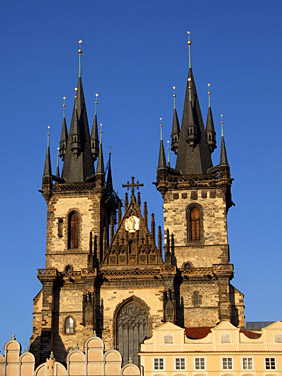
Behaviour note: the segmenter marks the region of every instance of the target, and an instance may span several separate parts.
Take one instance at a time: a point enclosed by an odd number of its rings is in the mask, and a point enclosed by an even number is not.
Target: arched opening
[[[117,350],[121,353],[123,360],[123,364],[127,364],[130,358],[134,364],[138,365],[138,352],[140,349],[140,345],[148,334],[149,330],[148,319],[148,311],[146,307],[142,303],[139,299],[130,299],[121,306],[116,313],[115,321],[116,339]]]
[[[79,216],[78,212],[74,211],[73,211],[69,214],[68,221],[68,249],[75,249],[79,248]]]
[[[193,204],[187,208],[187,238],[188,242],[195,242],[203,240],[203,219],[202,210],[201,206],[197,204]]]
[[[68,317],[65,321],[65,333],[68,334],[73,334],[74,332],[74,321],[72,317]]]

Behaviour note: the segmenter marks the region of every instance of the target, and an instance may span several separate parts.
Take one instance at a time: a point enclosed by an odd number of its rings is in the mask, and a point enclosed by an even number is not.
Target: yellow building
[[[282,375],[282,322],[278,321],[257,332],[252,332],[235,327],[228,321],[223,321],[214,327],[188,328],[184,329],[168,322],[155,329],[152,337],[148,339],[141,345],[140,358],[141,368],[144,372],[144,376],[203,376],[207,375],[222,376],[253,376],[257,375],[270,376]]]

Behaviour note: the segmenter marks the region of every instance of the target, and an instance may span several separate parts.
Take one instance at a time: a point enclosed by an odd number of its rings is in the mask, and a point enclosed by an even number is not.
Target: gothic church
[[[96,110],[91,133],[89,128],[81,74],[81,49],[79,49],[79,73],[77,89],[69,131],[64,114],[60,144],[60,156],[63,162],[63,172],[52,175],[48,142],[41,192],[47,204],[47,224],[46,265],[44,269],[37,269],[42,288],[34,299],[33,324],[33,334],[31,338],[31,350],[40,364],[53,351],[56,360],[64,363],[69,350],[82,345],[94,332],[105,341],[106,349],[114,347],[122,353],[124,364],[131,360],[137,365],[140,344],[146,337],[150,337],[154,329],[164,322],[171,322],[183,327],[198,327],[213,326],[221,320],[227,320],[239,327],[244,327],[244,306],[243,295],[230,282],[233,277],[233,266],[230,262],[227,234],[227,211],[232,206],[231,191],[232,180],[228,162],[223,133],[221,137],[221,151],[219,164],[213,166],[211,156],[217,144],[211,108],[209,104],[206,126],[203,121],[191,64],[190,55],[188,77],[181,126],[179,124],[177,112],[174,107],[171,138],[171,148],[177,156],[175,169],[166,161],[163,140],[160,141],[159,157],[155,184],[163,199],[164,230],[155,227],[154,216],[148,218],[147,202],[142,203],[139,188],[141,184],[133,178],[124,186],[129,190],[122,201],[113,190],[111,164],[105,174],[102,144],[98,134]]]

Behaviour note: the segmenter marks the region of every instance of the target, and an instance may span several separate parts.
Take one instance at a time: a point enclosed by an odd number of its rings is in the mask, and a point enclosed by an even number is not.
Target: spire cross
[[[130,184],[128,180],[127,183],[128,184],[123,184],[122,186],[123,188],[127,188],[128,191],[131,187],[132,194],[131,192],[131,196],[134,196],[134,191],[136,187],[138,191],[139,189],[139,187],[143,187],[144,185],[142,182],[140,185],[138,179],[136,185],[134,182],[134,177],[131,177],[131,182]]]
[[[211,85],[212,84],[208,83],[208,106],[211,107],[211,100],[210,95],[211,97],[211,93],[210,89]]]
[[[98,93],[96,93],[95,98],[95,116],[97,114],[97,110],[98,98]]]
[[[187,42],[189,50],[189,68],[191,68],[191,44],[190,35],[190,31],[187,31],[188,36],[188,40]]]
[[[224,136],[223,131],[223,123],[224,125],[223,120],[223,114],[219,115],[221,116],[221,136],[223,137]]]
[[[175,91],[176,87],[175,86],[171,87],[173,88],[173,95],[174,105],[174,109],[176,109],[176,103],[175,98],[176,96]]]
[[[65,103],[66,97],[63,97],[63,117],[65,117],[65,110],[66,104]]]
[[[82,40],[79,40],[78,43],[79,43],[79,47],[78,51],[79,55],[79,77],[81,77],[81,58],[82,50],[81,48]]]
[[[161,123],[160,126],[160,137],[161,141],[163,138],[162,129],[163,125]],[[162,123],[162,118],[160,118],[160,122]]]

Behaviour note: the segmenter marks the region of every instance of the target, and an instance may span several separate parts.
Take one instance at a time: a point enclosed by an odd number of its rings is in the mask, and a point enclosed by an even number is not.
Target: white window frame
[[[241,358],[241,360],[242,370],[246,371],[247,370],[254,370],[254,358],[250,356],[245,356]],[[244,368],[244,359],[247,359],[247,368]],[[251,359],[252,365],[250,369],[249,367],[248,360]]]
[[[172,334],[168,333],[164,335],[164,344],[173,344],[174,342],[174,336]]]
[[[186,357],[175,357],[174,360],[174,367],[175,371],[183,371],[183,370],[185,371],[187,367],[187,364]],[[180,368],[177,368],[177,364],[176,363],[179,358],[180,362]],[[184,368],[182,368],[181,360],[184,360]]]
[[[227,357],[222,357],[221,360],[221,366],[222,370],[226,371],[227,370],[234,370],[234,358],[229,356],[225,356]],[[227,359],[227,368],[224,368],[224,359]],[[231,359],[231,368],[229,368],[228,363],[228,359]]]
[[[264,367],[266,371],[273,370],[277,370],[277,361],[276,357],[272,356],[268,356],[270,357],[265,357],[264,360]],[[266,360],[269,359],[270,361],[270,368],[267,368],[266,364]],[[271,367],[271,359],[274,359],[274,368]]]
[[[222,345],[224,342],[224,344],[231,343],[231,334],[229,333],[221,333],[221,341]]]
[[[274,335],[274,342],[277,343],[282,343],[282,333],[280,332],[276,333]]]
[[[161,371],[165,370],[165,358],[163,357],[154,357],[153,360],[153,370],[156,371]],[[163,368],[160,368],[160,360],[164,361],[163,362]],[[158,360],[158,364],[156,368],[155,360]]]
[[[200,356],[198,356],[194,358],[194,370],[197,371],[202,370],[206,370],[206,357]],[[203,359],[204,361],[204,368],[202,368],[201,361],[199,361],[199,368],[197,368],[196,363],[196,359],[201,359],[199,360]]]

